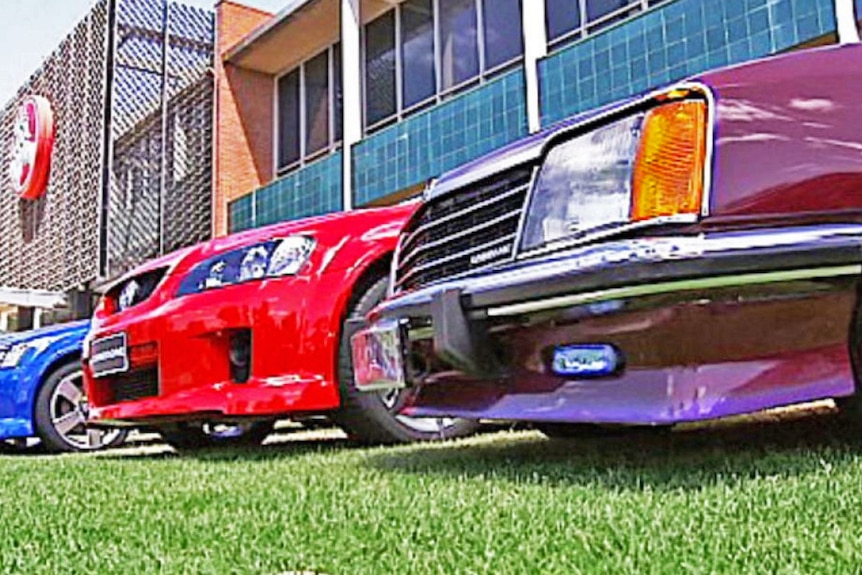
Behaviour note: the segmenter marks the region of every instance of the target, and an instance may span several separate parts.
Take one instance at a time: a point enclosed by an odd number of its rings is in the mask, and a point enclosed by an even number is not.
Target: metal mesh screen
[[[213,13],[164,0],[118,0],[116,48],[113,70],[112,149],[107,220],[105,275],[113,277],[150,258],[207,238],[210,232],[212,179],[212,137],[214,80],[212,76],[214,26]]]
[[[100,0],[0,113],[0,286],[63,291],[91,286],[97,281],[114,277],[150,258],[210,237],[212,166],[214,17],[211,11],[192,8],[170,0]],[[40,201],[19,200],[6,173],[11,161],[12,127],[20,101],[28,95],[44,95],[52,104],[56,132],[48,190]]]
[[[105,114],[106,72],[108,49],[108,0],[101,0],[72,31],[11,101],[0,111],[0,222],[3,232],[0,236],[0,285],[37,289],[64,290],[83,285],[97,277],[99,260],[99,209],[98,198],[101,187]],[[11,161],[13,123],[21,98],[31,94],[43,95],[52,103],[56,132],[48,190],[45,196],[34,202],[19,199],[6,172]]]

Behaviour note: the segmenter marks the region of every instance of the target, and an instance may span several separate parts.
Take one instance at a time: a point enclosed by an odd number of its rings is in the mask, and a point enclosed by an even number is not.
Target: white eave
[[[0,306],[5,305],[9,306],[30,307],[48,309],[65,306],[66,302],[66,297],[64,293],[41,290],[26,290],[17,288],[5,287],[0,287]]]
[[[224,56],[224,61],[232,63],[259,42],[278,30],[289,22],[297,13],[308,5],[316,2],[320,0],[289,0],[287,6],[277,13],[267,22],[255,30],[244,39],[231,48]]]

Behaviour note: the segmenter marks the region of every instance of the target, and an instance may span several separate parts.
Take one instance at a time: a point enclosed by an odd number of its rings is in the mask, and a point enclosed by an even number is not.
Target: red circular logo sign
[[[30,96],[22,102],[17,112],[13,129],[13,147],[11,155],[10,175],[14,189],[23,199],[37,199],[43,195],[47,187],[50,163],[54,140],[54,131],[53,114],[49,100],[40,96]]]

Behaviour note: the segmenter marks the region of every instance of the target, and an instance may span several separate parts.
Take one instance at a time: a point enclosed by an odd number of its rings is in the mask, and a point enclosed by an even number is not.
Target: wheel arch
[[[331,369],[339,389],[339,397],[341,391],[338,379],[338,364],[340,349],[340,344],[349,310],[354,306],[363,293],[381,277],[389,275],[393,256],[393,251],[387,251],[380,254],[361,269],[357,270],[349,284],[350,288],[345,290],[338,302],[337,313],[333,313],[336,337],[330,353],[331,359]]]
[[[37,380],[35,385],[31,385],[29,390],[27,399],[28,403],[28,409],[31,417],[35,421],[36,398],[44,385],[56,371],[68,364],[76,361],[80,362],[81,358],[81,351],[80,347],[69,346],[43,359],[43,363],[35,376]]]

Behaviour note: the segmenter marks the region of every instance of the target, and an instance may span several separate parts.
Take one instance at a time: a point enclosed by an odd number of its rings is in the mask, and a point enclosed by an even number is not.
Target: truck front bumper
[[[537,259],[519,261],[482,275],[451,280],[391,298],[371,313],[372,324],[352,336],[357,386],[368,389],[414,385],[416,389],[405,413],[416,414],[562,421],[610,421],[624,423],[662,423],[746,412],[782,404],[852,394],[854,386],[850,341],[862,263],[862,225],[845,224],[625,240],[578,248]],[[619,349],[624,369],[607,377],[585,379],[554,373],[547,355],[559,346],[602,344]],[[785,381],[764,381],[763,372],[795,374]]]

